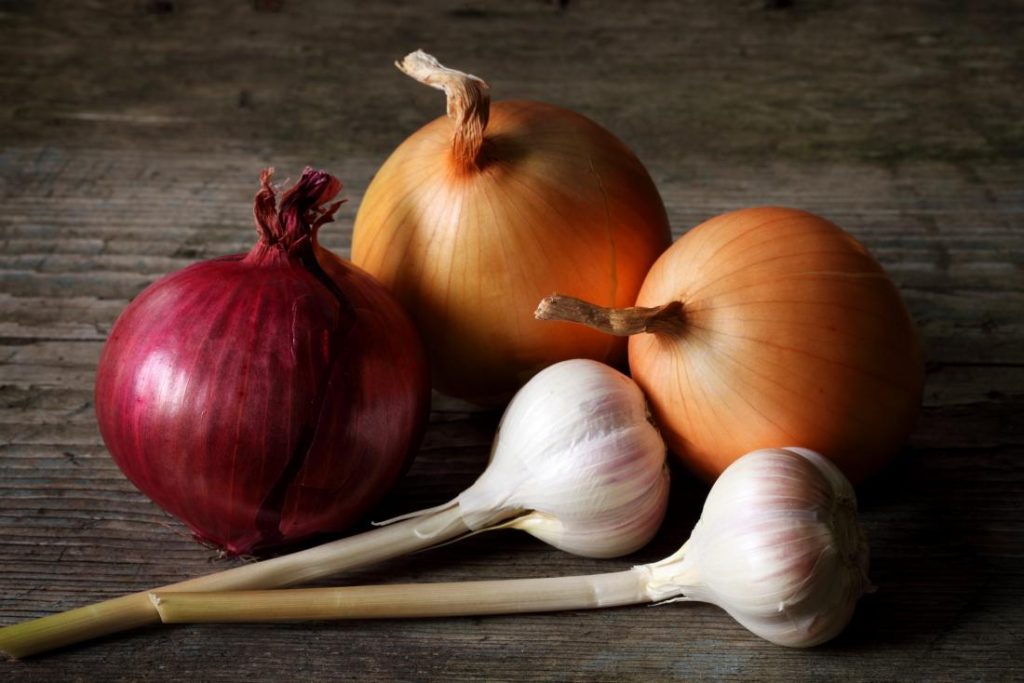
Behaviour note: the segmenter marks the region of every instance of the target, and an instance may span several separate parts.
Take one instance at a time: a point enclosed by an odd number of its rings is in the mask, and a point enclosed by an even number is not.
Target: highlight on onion
[[[668,446],[693,469],[711,480],[746,451],[797,444],[828,455],[854,483],[863,480],[899,451],[911,431],[920,406],[924,381],[923,358],[914,326],[895,286],[874,258],[854,238],[823,218],[791,208],[749,208],[714,217],[681,237],[651,268],[633,308],[613,310],[569,297],[555,296],[543,300],[536,312],[537,318],[578,322],[614,335],[630,335],[629,362],[633,377],[645,392]]]
[[[424,354],[415,328],[393,297],[367,274],[316,245],[317,229],[331,219],[341,202],[331,203],[342,184],[326,172],[307,169],[299,182],[277,201],[269,170],[263,171],[254,209],[260,239],[250,252],[201,262],[164,277],[145,289],[120,315],[103,350],[97,374],[95,401],[100,430],[110,453],[125,475],[158,505],[187,525],[198,539],[236,555],[273,547],[315,534],[342,530],[368,511],[401,477],[419,443],[429,408],[429,382]]]
[[[624,361],[625,343],[583,327],[543,325],[530,314],[540,297],[558,291],[609,306],[632,306],[647,270],[671,241],[666,213],[655,185],[637,157],[608,131],[583,116],[562,108],[533,101],[490,101],[487,84],[478,77],[445,68],[432,57],[418,50],[397,64],[404,73],[447,94],[448,114],[422,127],[398,147],[377,173],[363,198],[354,226],[352,260],[382,281],[402,302],[425,338],[436,388],[449,394],[486,404],[503,400],[540,369],[563,359],[585,358],[614,363]]]

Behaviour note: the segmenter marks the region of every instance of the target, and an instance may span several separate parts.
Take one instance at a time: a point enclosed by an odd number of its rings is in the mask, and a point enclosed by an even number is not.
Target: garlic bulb
[[[866,576],[869,549],[856,517],[856,502],[850,484],[833,464],[815,452],[799,448],[758,450],[744,456],[729,466],[711,489],[700,520],[681,550],[665,560],[616,572],[589,575],[455,583],[391,585],[196,594],[170,591],[152,592],[149,597],[164,623],[226,622],[450,616],[590,609],[653,602],[700,601],[716,604],[756,635],[783,646],[810,647],[836,636],[850,620],[857,599],[871,587]]]
[[[557,363],[540,372],[517,393],[503,415],[494,444],[491,463],[479,479],[456,499],[464,521],[473,530],[483,529],[513,518],[502,526],[518,528],[562,550],[590,557],[617,557],[639,549],[649,541],[659,527],[666,511],[669,483],[664,443],[649,418],[645,398],[635,382],[603,363],[580,359]]]
[[[856,499],[851,485],[832,463],[813,451],[799,448],[757,450],[732,463],[715,483],[705,503],[701,517],[684,547],[671,557],[647,567],[651,570],[649,589],[653,600],[691,600],[716,604],[756,635],[783,646],[808,647],[827,641],[839,633],[851,619],[857,600],[871,587],[867,575],[869,554],[866,538],[856,518]]]

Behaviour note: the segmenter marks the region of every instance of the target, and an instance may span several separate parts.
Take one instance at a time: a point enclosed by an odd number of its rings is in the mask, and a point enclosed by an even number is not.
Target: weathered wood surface
[[[271,163],[293,178],[307,162],[326,167],[345,179],[351,202],[324,232],[327,244],[346,253],[354,210],[375,168],[404,136],[443,110],[440,96],[397,74],[390,61],[419,46],[490,80],[495,97],[529,97],[570,106],[607,125],[638,152],[661,187],[677,235],[718,211],[774,202],[820,212],[849,229],[877,255],[900,286],[924,336],[930,362],[924,412],[907,453],[862,492],[863,517],[872,537],[877,594],[864,600],[850,629],[835,642],[811,651],[789,651],[758,641],[713,607],[685,605],[554,615],[395,622],[150,629],[23,662],[0,662],[3,680],[98,680],[559,679],[634,680],[737,678],[768,680],[1005,680],[1024,677],[1024,469],[1024,94],[1024,11],[1020,3],[858,2],[764,2],[686,3],[434,1],[429,3],[211,2],[140,0],[124,3],[5,0],[0,5],[0,623],[5,624],[225,567],[129,484],[104,452],[93,418],[91,388],[101,343],[120,309],[151,280],[198,259],[245,249],[255,234],[248,218],[258,170]],[[672,517],[652,546],[623,561],[594,561],[567,556],[516,533],[492,534],[339,578],[338,582],[454,580],[594,572],[663,557],[679,545],[695,519],[705,490],[677,471]],[[437,396],[431,426],[416,466],[375,517],[439,503],[469,483],[483,466],[496,417]]]

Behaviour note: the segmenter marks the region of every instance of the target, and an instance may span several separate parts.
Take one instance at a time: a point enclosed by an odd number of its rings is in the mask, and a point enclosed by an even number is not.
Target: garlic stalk
[[[802,448],[756,450],[735,461],[715,483],[689,540],[678,552],[664,560],[619,572],[585,576],[437,584],[416,584],[196,595],[185,593],[156,592],[150,596],[164,623],[413,617],[532,612],[595,608],[654,602],[696,601],[716,604],[756,635],[779,645],[808,648],[836,636],[851,619],[857,600],[871,588],[867,578],[868,546],[856,516],[856,500],[851,486],[835,466],[818,454]]]
[[[518,528],[562,550],[590,557],[616,557],[639,549],[653,537],[665,514],[669,484],[664,442],[649,419],[643,394],[631,379],[604,364],[587,360],[571,360],[556,364],[535,375],[514,397],[501,420],[487,468],[475,483],[449,503],[399,517],[381,528],[288,555],[167,586],[160,590],[197,592],[251,590],[292,586],[462,538],[476,532],[500,528]],[[160,622],[160,618],[145,591],[0,629],[0,649],[14,657],[23,657],[99,636]]]

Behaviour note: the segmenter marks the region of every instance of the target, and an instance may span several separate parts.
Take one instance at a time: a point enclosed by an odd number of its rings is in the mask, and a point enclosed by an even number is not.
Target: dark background
[[[576,109],[611,129],[638,153],[662,190],[675,235],[724,210],[770,202],[812,210],[844,226],[872,250],[897,282],[924,336],[929,362],[924,411],[907,452],[860,492],[863,517],[872,539],[877,594],[864,599],[850,628],[837,641],[810,651],[790,651],[759,641],[711,606],[677,605],[549,615],[395,622],[151,629],[24,662],[0,664],[0,677],[21,680],[634,679],[697,678],[919,680],[1005,680],[1023,676],[1024,603],[1021,416],[1024,398],[1024,8],[1020,2],[753,1],[697,2],[531,1],[325,2],[291,0],[74,2],[0,0],[0,586],[0,623],[9,623],[226,567],[130,486],[107,456],[95,425],[90,391],[101,344],[118,312],[150,281],[195,260],[245,250],[254,238],[249,212],[260,168],[271,163],[292,179],[310,162],[343,177],[350,202],[323,232],[325,244],[347,254],[352,218],[373,171],[405,136],[443,111],[443,96],[400,75],[391,62],[419,46],[489,81],[494,98],[534,98]],[[679,470],[669,520],[653,545],[630,558],[601,562],[568,556],[517,533],[496,533],[343,577],[336,582],[458,580],[605,571],[663,557],[679,546],[695,521],[705,490]],[[497,416],[436,396],[431,426],[416,466],[375,518],[443,502],[469,483],[483,467]]]

